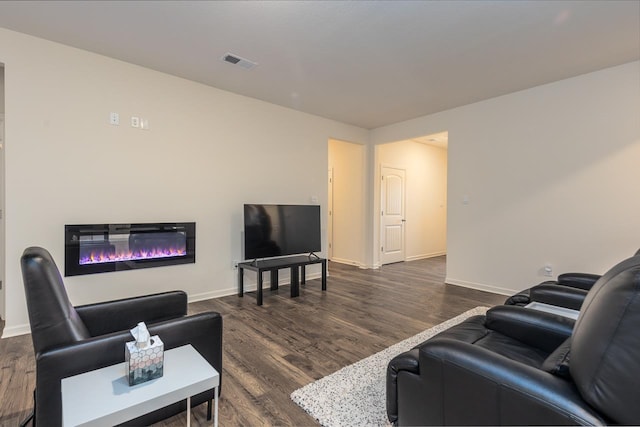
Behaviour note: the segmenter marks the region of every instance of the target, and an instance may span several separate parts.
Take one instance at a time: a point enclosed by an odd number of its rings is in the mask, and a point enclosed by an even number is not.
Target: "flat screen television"
[[[321,232],[320,205],[284,205],[262,204],[244,204],[244,247],[245,259],[251,259],[266,258],[317,252],[321,251]]]

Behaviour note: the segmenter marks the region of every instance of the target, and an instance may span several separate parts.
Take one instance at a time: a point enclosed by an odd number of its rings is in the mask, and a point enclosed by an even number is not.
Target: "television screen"
[[[320,205],[278,205],[256,204],[244,204],[244,235],[245,259],[255,259],[317,252],[321,251],[321,234]]]

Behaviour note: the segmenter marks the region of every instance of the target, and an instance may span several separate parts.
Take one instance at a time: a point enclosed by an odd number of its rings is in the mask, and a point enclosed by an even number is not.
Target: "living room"
[[[613,45],[580,44],[583,50],[566,52],[589,64],[589,71],[567,65],[550,80],[541,75],[552,69],[542,56],[537,84],[377,126],[357,125],[306,112],[304,93],[279,105],[241,94],[244,86],[251,87],[252,73],[269,66],[267,53],[254,71],[231,72],[231,85],[225,90],[180,77],[170,70],[162,72],[119,59],[8,29],[0,22],[0,61],[4,66],[4,216],[3,338],[28,335],[29,321],[19,260],[25,248],[38,245],[49,250],[60,267],[64,263],[64,224],[194,221],[197,225],[197,256],[195,264],[65,278],[65,287],[74,306],[179,289],[186,291],[195,311],[211,299],[237,298],[235,261],[242,259],[242,204],[247,203],[320,204],[322,211],[322,254],[327,255],[328,147],[330,140],[346,141],[363,147],[363,195],[357,206],[363,217],[347,238],[360,244],[349,258],[365,271],[344,272],[341,264],[330,270],[328,295],[332,293],[331,278],[376,272],[380,264],[379,167],[376,152],[380,145],[448,131],[446,268],[442,282],[450,285],[449,297],[473,296],[459,312],[480,305],[496,305],[507,296],[546,279],[544,267],[551,264],[553,276],[566,271],[604,272],[640,247],[640,199],[634,196],[633,183],[640,181],[640,55],[637,38],[620,36],[632,48],[619,55],[625,59],[607,63]],[[215,303],[223,316],[237,309],[255,312],[255,302],[247,297],[235,306],[225,300]],[[505,61],[488,71],[478,66],[476,73],[511,75],[516,64]],[[433,315],[433,324],[454,316],[448,308]],[[131,116],[147,120],[148,129],[130,127]],[[309,298],[319,304],[323,295],[308,283]],[[265,319],[279,314],[265,297]],[[280,307],[291,308],[291,300],[280,292]],[[616,2],[612,8],[636,7],[638,2]],[[587,20],[589,10],[577,9],[574,18]],[[112,112],[119,113],[120,125],[109,124]],[[618,21],[592,31],[607,33]],[[224,51],[208,53],[217,64]],[[593,2],[606,10],[608,2]]]

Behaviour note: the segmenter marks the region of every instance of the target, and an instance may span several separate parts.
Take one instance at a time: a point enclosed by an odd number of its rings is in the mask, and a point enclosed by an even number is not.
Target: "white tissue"
[[[133,336],[136,342],[136,346],[139,348],[147,348],[150,344],[150,334],[145,323],[140,321],[136,327],[130,330],[131,335]]]

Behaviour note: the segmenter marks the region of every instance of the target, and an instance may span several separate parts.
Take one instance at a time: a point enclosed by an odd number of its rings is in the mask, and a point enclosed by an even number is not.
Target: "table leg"
[[[299,268],[301,268],[301,283],[303,286],[306,282],[306,267],[307,266],[303,265]]]
[[[218,387],[215,387],[214,390],[214,398],[215,402],[214,415],[214,427],[218,427]]]
[[[273,290],[277,290],[278,288],[278,269],[274,269],[270,271],[270,277],[271,285],[270,289]]]
[[[321,282],[323,292],[324,291],[326,291],[327,287],[327,283],[326,285],[327,279],[327,269],[326,260],[323,260],[321,264],[322,272],[321,271],[322,277]]]
[[[263,282],[262,275],[262,271],[258,271],[257,290],[257,305],[261,306],[263,303],[263,295],[262,288]]]
[[[299,270],[297,266],[295,267],[291,267],[291,281],[290,285],[291,289],[290,294],[291,297],[298,297],[299,295]]]
[[[191,400],[190,395],[187,399],[187,427],[190,427],[191,425]]]
[[[238,266],[238,293],[239,297],[243,297],[243,278],[244,276],[242,267]]]

